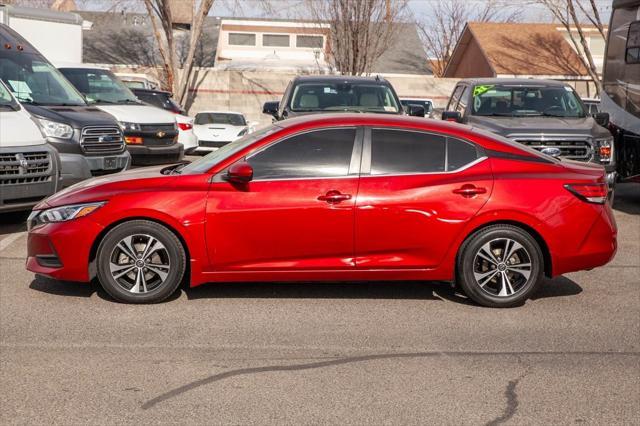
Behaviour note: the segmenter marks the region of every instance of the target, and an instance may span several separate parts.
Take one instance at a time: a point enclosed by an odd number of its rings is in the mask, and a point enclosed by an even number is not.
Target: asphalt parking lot
[[[473,305],[442,283],[320,284],[213,284],[184,291],[163,305],[137,306],[114,303],[97,286],[37,279],[23,268],[26,246],[24,215],[0,215],[0,424],[140,424],[159,423],[202,424],[574,424],[638,424],[640,420],[640,193],[637,186],[620,185],[614,210],[619,228],[619,252],[608,266],[546,281],[542,292],[519,309],[495,310]]]

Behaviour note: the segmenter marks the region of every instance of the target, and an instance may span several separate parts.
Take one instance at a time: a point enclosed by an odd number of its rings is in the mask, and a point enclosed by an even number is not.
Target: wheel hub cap
[[[510,238],[497,238],[486,243],[476,252],[473,265],[473,272],[476,283],[483,291],[495,297],[509,297],[524,290],[529,282],[532,270],[531,256],[523,245]]]

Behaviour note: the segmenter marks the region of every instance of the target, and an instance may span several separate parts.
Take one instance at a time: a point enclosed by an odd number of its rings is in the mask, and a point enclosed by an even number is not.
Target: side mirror
[[[253,169],[250,164],[245,161],[241,161],[234,164],[229,168],[225,177],[225,180],[231,183],[241,184],[245,184],[249,182],[253,179]]]
[[[594,113],[593,117],[597,124],[598,124],[603,127],[607,128],[609,126],[610,118],[609,114],[605,112],[599,112],[595,114]]]
[[[278,112],[279,106],[279,102],[277,101],[270,101],[264,103],[262,112],[265,114],[268,114],[273,116],[276,117]]]
[[[442,120],[456,122],[461,123],[462,121],[462,117],[460,112],[456,111],[443,111],[442,114]]]
[[[406,106],[406,111],[409,116],[420,117],[424,117],[425,115],[425,110],[423,106],[414,104],[410,104]]]

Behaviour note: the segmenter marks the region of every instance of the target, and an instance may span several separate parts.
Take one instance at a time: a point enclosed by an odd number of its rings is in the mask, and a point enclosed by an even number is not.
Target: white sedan
[[[198,146],[195,152],[208,152],[213,151],[253,131],[253,123],[248,123],[242,113],[234,112],[205,111],[196,113],[193,128],[198,140]]]

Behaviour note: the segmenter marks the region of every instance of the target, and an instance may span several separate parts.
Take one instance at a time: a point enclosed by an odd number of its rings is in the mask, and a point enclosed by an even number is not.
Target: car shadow
[[[613,203],[612,209],[629,214],[633,214],[637,215],[640,214],[640,184],[634,183],[620,183],[616,185],[614,204]]]
[[[0,214],[0,235],[4,235],[9,234],[26,231],[27,230],[26,221],[30,212],[14,212],[10,213],[4,213]]]
[[[162,303],[167,303],[180,298],[183,292],[189,300],[234,298],[269,299],[390,299],[447,301],[482,308],[469,299],[456,288],[445,282],[407,282],[321,283],[211,283],[193,288],[182,288]],[[89,283],[68,282],[55,280],[37,275],[28,287],[33,290],[57,296],[84,298],[88,298],[95,294],[103,300],[117,303],[95,280]],[[565,277],[559,277],[552,280],[546,279],[539,290],[530,300],[579,295],[583,290],[577,283]]]

